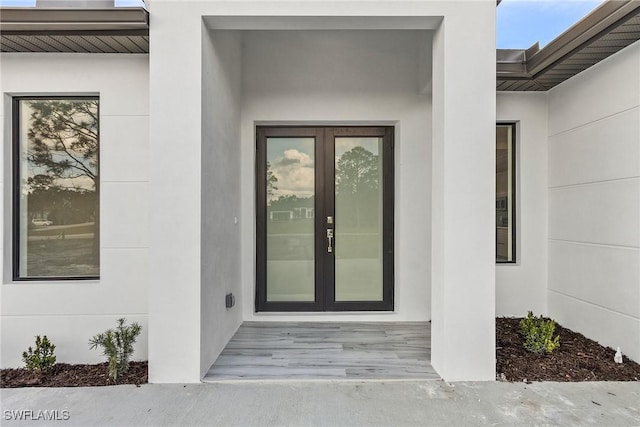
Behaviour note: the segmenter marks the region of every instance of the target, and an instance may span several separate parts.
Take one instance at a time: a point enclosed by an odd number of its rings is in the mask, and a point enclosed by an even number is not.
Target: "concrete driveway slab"
[[[586,425],[609,426],[640,426],[640,382],[546,383],[463,382],[450,384],[439,381],[243,381],[206,384],[150,384],[139,387],[127,386],[72,388],[32,388],[0,390],[3,426],[37,425],[74,426],[372,426],[471,426],[482,425],[505,426],[582,426]]]

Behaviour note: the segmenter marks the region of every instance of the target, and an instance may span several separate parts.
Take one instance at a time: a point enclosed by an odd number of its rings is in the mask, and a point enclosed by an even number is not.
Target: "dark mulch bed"
[[[498,379],[510,381],[558,381],[569,382],[592,381],[640,381],[640,365],[624,356],[622,365],[614,362],[615,350],[602,346],[580,334],[556,324],[556,333],[560,338],[560,347],[549,354],[539,355],[529,352],[523,347],[523,338],[520,333],[519,318],[496,318],[496,353],[497,359],[496,370]]]
[[[560,347],[550,354],[537,355],[524,349],[519,323],[521,318],[496,318],[496,325],[496,371],[499,379],[510,381],[560,381],[569,382],[592,381],[640,381],[640,365],[624,356],[622,365],[613,361],[615,350],[604,347],[580,334],[556,324],[556,332],[560,337]],[[148,362],[144,362],[131,362],[129,371],[115,383],[108,376],[106,363],[94,365],[73,365],[58,363],[46,373],[38,374],[22,369],[0,369],[0,388],[29,387],[58,387],[103,386],[119,384],[131,384],[138,385],[147,383]]]
[[[148,362],[142,362],[131,362],[128,372],[121,377],[115,382],[109,378],[107,363],[92,365],[73,365],[62,363],[56,364],[46,372],[39,374],[23,369],[0,369],[0,388],[30,387],[68,387],[91,386],[104,386],[120,384],[133,384],[138,386],[148,382]]]

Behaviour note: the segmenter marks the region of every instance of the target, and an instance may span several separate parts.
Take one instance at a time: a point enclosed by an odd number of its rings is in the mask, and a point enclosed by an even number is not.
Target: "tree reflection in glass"
[[[315,300],[315,251],[314,247],[315,201],[315,138],[276,138],[268,137],[267,142],[267,168],[266,181],[267,203],[267,273],[267,301],[300,301],[311,302]]]
[[[19,277],[24,278],[53,277],[93,277],[99,275],[99,194],[100,190],[99,169],[99,123],[98,100],[94,98],[78,98],[74,99],[24,99],[20,101],[20,184]]]
[[[381,138],[373,137],[362,137],[352,138],[340,137],[335,139],[335,189],[336,232],[335,243],[335,301],[379,301],[383,299],[382,272],[382,194],[381,189],[382,175]]]

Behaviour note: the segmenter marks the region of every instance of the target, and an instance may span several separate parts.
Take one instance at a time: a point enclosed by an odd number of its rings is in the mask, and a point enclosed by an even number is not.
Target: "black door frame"
[[[394,126],[256,126],[256,280],[255,311],[310,312],[321,311],[393,311],[394,305]],[[359,301],[339,302],[335,301],[335,256],[331,253],[327,253],[326,242],[326,228],[333,228],[335,224],[327,224],[327,216],[335,216],[335,204],[334,137],[383,137],[382,152],[383,241],[383,301]],[[266,223],[267,219],[267,196],[266,143],[268,137],[315,137],[315,244],[315,302],[283,302],[267,301],[266,265],[267,253]]]

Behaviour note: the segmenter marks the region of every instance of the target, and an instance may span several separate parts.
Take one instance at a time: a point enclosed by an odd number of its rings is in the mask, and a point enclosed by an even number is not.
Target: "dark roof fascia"
[[[113,35],[117,34],[136,35],[149,35],[149,15],[148,11],[140,7],[132,8],[92,9],[62,9],[32,8],[0,8],[0,33],[8,35],[82,35],[86,34],[99,35]]]
[[[507,77],[510,79],[529,79],[533,76],[528,72],[527,63],[528,59],[539,52],[539,43],[537,42],[528,49],[497,49],[496,55],[497,63],[497,75],[498,79]]]
[[[578,51],[585,48],[596,40],[633,17],[640,12],[640,0],[608,0],[580,21],[574,25],[543,48],[539,49],[537,43],[528,49],[497,49],[497,63],[496,72],[498,80],[532,80],[560,63]]]
[[[637,14],[640,10],[640,0],[617,0],[615,1],[607,1],[555,39],[527,60],[527,72],[535,76],[579,50],[583,48],[598,38],[606,34],[612,29],[620,25]]]

